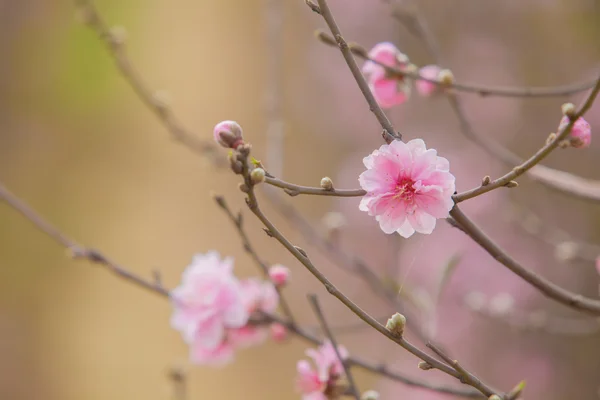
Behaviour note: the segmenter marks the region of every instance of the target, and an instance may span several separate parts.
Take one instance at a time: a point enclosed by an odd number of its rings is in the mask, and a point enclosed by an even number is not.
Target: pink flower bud
[[[271,280],[275,285],[280,287],[285,285],[288,281],[290,276],[290,272],[288,268],[282,265],[277,264],[269,268],[268,274]]]
[[[582,116],[575,121],[569,136],[571,146],[577,148],[585,148],[590,146],[591,142],[591,126]],[[569,118],[565,115],[560,122],[559,129],[559,133],[569,122]]]
[[[438,87],[435,83],[423,80],[417,80],[415,84],[417,90],[419,94],[425,97],[431,96],[433,94],[437,91]],[[432,80],[437,80],[441,69],[438,65],[428,65],[419,69],[419,75],[425,78]]]
[[[272,339],[276,342],[283,342],[287,337],[287,329],[284,325],[277,323],[273,323],[270,327],[270,331]]]
[[[241,126],[237,122],[233,121],[222,121],[215,126],[213,133],[215,141],[225,148],[236,148],[243,143],[243,132]]]

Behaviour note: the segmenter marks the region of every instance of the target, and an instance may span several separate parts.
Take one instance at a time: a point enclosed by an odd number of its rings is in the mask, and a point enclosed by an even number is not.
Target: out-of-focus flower
[[[297,370],[298,374],[296,379],[297,389],[301,392],[303,400],[324,400],[328,398],[325,393],[336,392],[335,387],[338,380],[344,372],[342,361],[337,356],[335,349],[330,341],[326,341],[317,349],[308,349],[305,354],[313,360],[316,371],[307,360],[302,360],[297,363]],[[339,345],[337,349],[342,359],[348,358],[348,353],[344,346]]]
[[[190,352],[190,361],[195,364],[200,365],[223,366],[232,362],[234,358],[234,349],[233,345],[226,341],[223,341],[214,348],[210,349],[203,346],[198,342],[191,345]]]
[[[277,323],[273,323],[270,327],[270,331],[272,339],[276,342],[283,342],[287,337],[287,329],[284,325]]]
[[[430,234],[435,227],[437,218],[446,218],[454,204],[452,198],[455,188],[455,178],[449,171],[449,163],[447,159],[438,156],[435,149],[427,149],[422,139],[413,139],[407,143],[397,140],[388,145],[384,145],[362,160],[367,169],[359,177],[359,183],[367,193],[360,202],[359,209],[375,217],[383,231],[388,234],[396,232],[407,239],[416,232]]]
[[[276,285],[281,287],[288,283],[290,276],[290,272],[288,268],[282,265],[278,264],[270,267],[268,273],[270,280]]]
[[[241,127],[236,121],[223,121],[219,123],[214,127],[213,134],[215,141],[225,148],[236,148],[239,144],[243,143],[243,132]]]
[[[570,140],[571,146],[577,148],[585,148],[590,146],[591,142],[591,126],[582,116],[575,121],[569,136]],[[561,119],[558,130],[561,131],[569,123],[569,119],[566,115]]]
[[[172,291],[172,295],[174,311],[171,320],[172,327],[180,332],[185,340],[191,347],[191,358],[194,362],[205,364],[226,362],[229,358],[230,350],[223,342],[227,329],[240,328],[248,322],[249,314],[245,306],[240,283],[232,273],[233,263],[232,258],[221,259],[219,254],[213,251],[206,254],[199,254],[193,257],[192,264],[183,272],[181,284]]]
[[[273,284],[254,278],[250,278],[241,282],[241,294],[245,310],[250,315],[257,312],[273,313],[278,306],[279,298]],[[245,325],[245,326],[229,330],[228,339],[234,346],[245,347],[251,347],[263,343],[268,336],[267,328],[257,326]]]
[[[434,83],[427,81],[418,79],[415,84],[417,90],[419,94],[425,97],[431,96],[433,94],[438,91],[438,86]],[[419,75],[425,78],[432,80],[437,80],[441,69],[438,65],[428,65],[419,69]]]
[[[596,269],[599,275],[600,275],[600,257],[599,255],[596,259],[595,264]]]
[[[410,71],[410,64],[407,56],[399,51],[392,43],[387,42],[383,42],[374,46],[369,53],[369,58],[375,61],[367,61],[363,67],[363,72],[366,76],[371,90],[376,100],[381,107],[388,108],[404,103],[410,96],[411,87],[410,80],[403,76],[397,74],[389,73],[383,66],[378,63],[404,71]]]

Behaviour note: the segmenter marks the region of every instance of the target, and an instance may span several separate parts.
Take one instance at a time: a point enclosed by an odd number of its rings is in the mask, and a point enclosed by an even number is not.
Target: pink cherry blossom
[[[270,331],[272,339],[276,342],[283,342],[287,337],[287,329],[284,325],[277,323],[273,323],[270,327]]]
[[[331,390],[344,372],[342,361],[338,358],[334,348],[330,341],[326,341],[317,349],[308,349],[305,354],[313,359],[315,370],[308,361],[304,360],[299,361],[297,365],[297,386],[302,395],[303,400],[314,400],[327,399],[324,393]],[[348,353],[344,346],[339,345],[338,350],[342,359],[347,359]]]
[[[415,84],[416,88],[420,95],[426,97],[430,96],[435,93],[438,89],[438,85],[428,81],[422,80],[417,80]],[[442,71],[440,67],[436,65],[428,65],[419,69],[419,75],[425,78],[433,80],[437,80],[439,72]]]
[[[454,204],[452,198],[455,188],[455,178],[449,171],[449,163],[447,159],[438,156],[435,149],[427,149],[422,139],[413,139],[407,143],[397,140],[388,145],[384,145],[362,160],[367,169],[359,177],[359,183],[367,193],[360,202],[359,209],[375,217],[383,231],[388,234],[396,232],[407,239],[416,232],[430,234],[435,227],[437,218],[446,218]]]
[[[241,126],[237,122],[233,121],[222,121],[215,126],[213,132],[213,136],[216,142],[222,146],[226,148],[236,148],[239,144],[243,143],[243,132]]]
[[[393,76],[386,71],[385,68],[377,63],[396,68],[404,71],[409,64],[407,56],[399,51],[392,43],[386,42],[382,42],[373,47],[369,54],[369,58],[374,61],[367,61],[363,67],[363,72],[366,76],[371,90],[377,102],[384,108],[389,108],[403,103],[409,98],[411,89],[410,80],[400,76]]]
[[[577,148],[585,148],[590,146],[591,142],[591,126],[583,117],[579,117],[575,122],[570,133],[571,142],[571,146]],[[561,131],[569,122],[569,118],[565,115],[561,120],[558,130]]]
[[[297,370],[296,387],[302,395],[302,400],[327,400],[327,397],[324,392],[327,386],[327,382],[320,379],[319,375],[312,367],[308,361],[304,360],[300,360],[297,364]]]
[[[228,349],[223,348],[223,342],[227,329],[243,327],[247,322],[249,315],[242,296],[242,288],[239,282],[232,273],[233,263],[232,258],[221,259],[219,254],[213,251],[206,254],[197,254],[182,275],[182,282],[171,293],[174,310],[171,320],[171,326],[180,332],[185,340],[191,347],[191,359],[199,363],[209,363],[212,357],[216,360],[228,359],[223,355],[227,354]]]
[[[284,286],[288,281],[290,276],[290,272],[288,268],[282,265],[278,264],[270,267],[268,271],[268,275],[273,283],[278,286]]]
[[[319,372],[319,376],[323,379],[326,380],[332,376],[337,377],[343,374],[344,370],[342,362],[338,357],[332,343],[327,339],[317,350],[311,349],[306,350],[306,355],[312,358]],[[348,356],[348,352],[345,347],[340,345],[338,346],[338,350],[342,359],[346,359]]]
[[[191,346],[190,357],[191,362],[198,365],[223,366],[232,362],[234,358],[234,346],[226,341],[222,341],[216,348],[208,349],[198,343]]]
[[[279,301],[279,297],[272,283],[260,280],[256,278],[250,278],[241,282],[241,294],[246,312],[250,315],[257,312],[273,313],[277,308]],[[230,329],[228,336],[228,340],[236,346],[243,347],[251,347],[263,343],[269,335],[266,327],[260,327],[247,325],[236,329]]]

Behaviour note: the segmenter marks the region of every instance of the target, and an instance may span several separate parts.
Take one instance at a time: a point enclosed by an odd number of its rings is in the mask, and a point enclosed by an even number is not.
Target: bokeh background
[[[144,277],[159,269],[167,286],[173,287],[194,253],[214,249],[237,258],[236,269],[242,277],[258,273],[243,251],[233,228],[211,199],[211,191],[224,194],[233,208],[244,208],[236,177],[175,142],[118,73],[102,42],[78,20],[73,2],[65,0],[1,0],[0,9],[0,180],[68,235],[103,252]],[[328,174],[338,187],[356,187],[364,156],[380,145],[379,130],[339,53],[315,41],[311,32],[325,24],[300,1],[280,1],[276,15],[284,20],[279,42],[269,37],[265,0],[223,0],[219,1],[97,0],[95,5],[110,24],[126,27],[128,52],[139,73],[151,88],[166,92],[175,113],[197,136],[210,140],[213,125],[224,118],[240,121],[258,159],[278,161],[281,176],[299,184],[315,185]],[[241,351],[235,363],[220,370],[187,366],[187,350],[177,333],[169,327],[169,302],[120,280],[100,268],[65,257],[65,251],[6,206],[0,204],[0,399],[139,399],[158,400],[175,398],[166,372],[175,364],[187,370],[188,399],[223,398],[274,399],[299,398],[292,387],[296,364],[307,345],[297,340]],[[459,232],[441,224],[432,236],[407,239],[382,234],[372,219],[359,213],[356,200],[300,197],[289,199],[320,232],[326,234],[323,219],[329,212],[341,212],[348,223],[338,234],[338,246],[367,260],[381,276],[428,304],[435,303],[436,282],[450,259],[459,260],[437,306],[413,309],[455,356],[495,386],[508,389],[526,378],[528,399],[596,398],[600,384],[600,336],[597,320],[570,312],[541,297],[489,258]],[[460,81],[485,84],[548,86],[582,81],[597,76],[600,65],[600,1],[592,0],[423,1],[417,3],[437,38],[445,61]],[[599,280],[593,261],[600,238],[600,208],[521,179],[518,191],[498,191],[466,203],[464,209],[524,264],[571,289],[597,298]],[[478,185],[484,174],[495,176],[507,168],[462,137],[456,120],[443,98],[422,99],[417,96],[389,113],[397,127],[409,138],[420,137],[450,160],[459,191]],[[513,99],[460,95],[474,128],[527,157],[558,125],[561,103],[583,98]],[[330,0],[330,4],[347,38],[369,47],[383,40],[395,42],[418,66],[432,62],[423,45],[390,16],[394,7],[413,7],[410,1],[395,5],[373,0]],[[300,320],[311,326],[316,323],[304,295],[318,292],[333,325],[356,324],[356,319],[335,302],[281,248],[263,234],[258,223],[248,216],[246,225],[261,254],[270,261],[291,266],[295,282],[287,291]],[[364,283],[347,275],[322,254],[263,196],[266,212],[342,288],[375,316],[383,318],[395,311],[370,293]],[[353,353],[388,363],[411,376],[444,381],[442,374],[417,370],[416,360],[371,332],[353,328],[340,331],[339,338]],[[590,149],[557,151],[546,165],[600,180],[600,146],[595,138]],[[266,139],[269,120],[264,96],[278,84],[285,132],[282,148]],[[434,399],[443,397],[358,374],[361,389],[376,388],[387,398]],[[587,115],[593,127],[600,126],[599,103]]]

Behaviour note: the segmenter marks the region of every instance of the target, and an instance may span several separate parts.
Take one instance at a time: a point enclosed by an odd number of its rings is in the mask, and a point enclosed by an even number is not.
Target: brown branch
[[[336,298],[358,317],[381,334],[433,367],[460,380],[461,375],[452,367],[432,357],[408,341],[403,337],[391,332],[374,318],[363,310],[343,293],[313,264],[304,250],[293,245],[274,225],[262,211],[254,190],[254,184],[251,179],[248,158],[250,151],[250,145],[238,146],[235,157],[242,163],[242,175],[244,179],[241,189],[247,194],[246,202],[250,210],[264,225],[269,236],[273,237],[295,257],[315,278],[321,282],[329,293]],[[499,392],[478,381],[473,378],[474,387],[488,397]]]
[[[350,393],[356,400],[360,400],[360,393],[357,387],[351,372],[350,364],[345,359],[341,357],[337,342],[326,320],[319,303],[316,295],[312,294],[308,296],[308,297],[314,312],[316,315],[319,321],[323,331],[330,341],[333,347],[337,357],[344,369],[345,374],[348,381]]]
[[[250,256],[261,271],[266,279],[269,279],[268,268],[268,264],[261,259],[253,247],[243,226],[243,220],[241,212],[236,215],[232,212],[223,196],[215,195],[214,198],[219,207],[225,212],[235,227],[240,237],[243,248],[246,253],[250,255]],[[292,313],[291,308],[283,296],[281,289],[278,285],[274,285],[280,300],[281,309],[292,324],[295,324],[295,320]]]
[[[197,154],[208,157],[219,165],[225,165],[223,157],[217,158],[219,148],[211,141],[202,140],[185,128],[165,102],[152,90],[148,86],[143,80],[128,57],[124,44],[114,33],[98,13],[92,0],[74,0],[86,25],[93,30],[104,43],[118,70],[140,99],[155,115],[171,134],[174,139],[189,148]]]
[[[484,186],[482,185],[478,187],[453,196],[455,203],[470,199],[498,188],[506,186],[512,181],[528,171],[540,162],[554,150],[558,147],[560,142],[567,138],[575,122],[587,112],[592,105],[600,90],[600,78],[599,76],[594,87],[583,104],[575,115],[569,118],[569,122],[557,135],[531,157],[521,164],[512,169],[511,171]]]
[[[523,266],[511,257],[501,248],[494,242],[461,211],[457,205],[450,212],[451,217],[459,224],[463,231],[485,250],[495,259],[517,275],[529,283],[546,296],[568,307],[594,315],[600,315],[600,301],[587,298],[579,294],[573,293],[549,281]]]
[[[4,200],[11,207],[32,223],[36,228],[45,233],[57,243],[65,248],[69,251],[72,258],[77,259],[85,259],[92,263],[105,267],[110,272],[126,280],[146,289],[165,297],[169,297],[169,291],[163,287],[159,280],[155,280],[151,281],[140,277],[130,272],[104,255],[99,251],[94,249],[83,247],[63,233],[36,213],[35,211],[13,194],[5,187],[0,183],[0,199]]]
[[[329,28],[353,76],[368,104],[371,111],[375,116],[384,130],[384,138],[388,144],[395,139],[402,140],[402,134],[396,131],[388,118],[375,99],[363,75],[354,58],[352,53],[339,28],[330,10],[326,0],[318,0],[319,12],[325,21]]]
[[[301,194],[322,196],[345,197],[358,197],[366,195],[366,191],[362,189],[328,189],[304,186],[294,184],[272,177],[266,177],[265,182],[273,186],[281,188],[290,196],[296,196]]]

